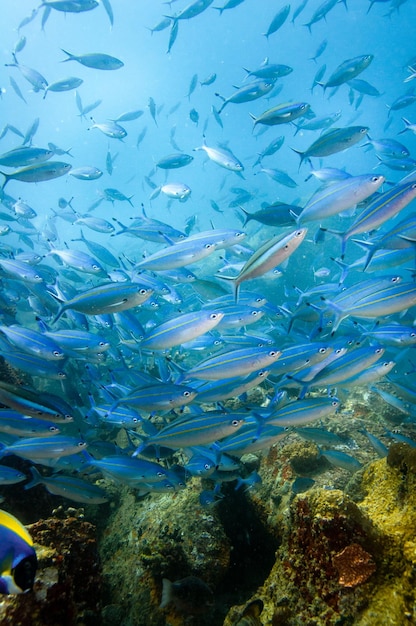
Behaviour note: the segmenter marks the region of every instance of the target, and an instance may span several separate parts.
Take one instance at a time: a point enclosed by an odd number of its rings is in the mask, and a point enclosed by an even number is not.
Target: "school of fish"
[[[210,479],[212,488],[200,490],[200,505],[209,506],[220,500],[223,481],[250,488],[260,480],[259,474],[246,472],[242,456],[267,450],[293,432],[317,442],[325,458],[334,465],[354,472],[361,464],[320,421],[341,414],[351,388],[369,389],[412,421],[416,417],[415,326],[416,160],[410,155],[416,148],[416,57],[403,46],[404,63],[387,79],[378,76],[388,53],[366,48],[364,34],[371,19],[387,25],[416,18],[411,0],[305,0],[259,10],[255,0],[234,0],[152,3],[160,18],[154,26],[144,23],[139,8],[131,9],[137,31],[171,63],[180,47],[195,54],[177,80],[178,93],[152,94],[146,84],[146,60],[129,53],[116,36],[119,5],[108,0],[41,0],[28,16],[15,6],[14,45],[4,53],[0,92],[4,126],[0,133],[0,354],[13,376],[0,379],[0,496],[13,501],[13,485],[25,481],[24,490],[42,484],[49,492],[79,503],[102,504],[110,499],[104,488],[95,484],[101,476],[145,494],[172,493],[185,488],[190,477]],[[240,68],[221,61],[191,38],[194,31],[205,45],[227,36],[239,50]],[[42,67],[32,67],[32,56],[52,28],[61,35],[47,65],[55,68],[54,80]],[[359,34],[346,55],[338,50],[334,19],[356,24]],[[62,123],[73,140],[62,148],[47,108],[62,101]],[[91,48],[83,23],[95,15],[102,49]],[[244,45],[245,32],[232,33],[233,16],[244,16],[256,49]],[[10,468],[2,459],[13,455],[30,462],[30,475]],[[116,99],[107,84],[128,72],[137,80],[134,91],[125,77]],[[386,443],[366,432],[375,454],[386,455]],[[286,55],[284,41],[297,38],[298,58]],[[13,593],[14,584],[0,577],[0,592]],[[73,46],[64,32],[80,26]],[[295,80],[300,71],[310,82]],[[77,76],[64,76],[67,66]]]

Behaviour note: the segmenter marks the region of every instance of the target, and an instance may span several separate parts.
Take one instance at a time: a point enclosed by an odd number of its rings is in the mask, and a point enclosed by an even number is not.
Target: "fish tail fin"
[[[219,274],[215,274],[214,276],[223,280],[231,282],[231,283],[234,299],[236,303],[238,302],[238,298],[240,287],[240,283],[237,283],[236,278],[237,277],[233,277]]]
[[[67,58],[60,62],[66,62],[74,59],[74,55],[73,55],[65,50],[64,49],[60,49],[67,55],[68,55],[68,58]]]
[[[30,471],[32,475],[32,480],[24,486],[24,489],[27,490],[32,488],[43,482],[42,477],[39,471],[33,466],[30,466]]]
[[[290,149],[295,152],[300,158],[300,162],[298,171],[299,171],[302,164],[306,157],[305,158],[305,153],[296,149],[292,148]]]
[[[57,313],[51,322],[51,325],[54,325],[60,318],[66,309],[65,309],[63,305],[61,306],[60,306]]]
[[[8,182],[9,182],[10,176],[2,171],[0,169],[0,174],[4,176],[5,178],[4,182],[1,185],[0,189],[3,190]]]
[[[238,205],[238,207],[244,214],[244,220],[243,227],[245,227],[247,223],[250,219],[250,213],[244,209],[241,205]]]
[[[159,608],[164,608],[171,602],[173,595],[172,583],[169,579],[163,578],[162,583],[163,587],[162,588],[162,597],[161,602],[159,606]]]
[[[401,118],[404,124],[405,124],[405,128],[398,132],[398,134],[402,134],[407,131],[410,130],[411,122],[407,119],[404,117]]]
[[[334,257],[330,257],[332,261],[333,261],[338,265],[341,270],[341,274],[338,283],[341,286],[344,282],[347,276],[350,269],[350,265],[349,265],[342,260]]]

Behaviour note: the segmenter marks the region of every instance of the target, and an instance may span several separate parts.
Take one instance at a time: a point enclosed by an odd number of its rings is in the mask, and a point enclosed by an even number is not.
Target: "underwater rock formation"
[[[100,548],[102,562],[105,605],[103,611],[104,626],[116,623],[140,626],[162,626],[166,624],[178,625],[184,623],[184,616],[177,612],[172,602],[164,610],[160,609],[163,578],[176,581],[190,575],[198,577],[213,590],[217,582],[224,577],[230,562],[230,543],[216,515],[210,510],[202,509],[198,502],[199,491],[188,484],[187,489],[177,493],[136,499],[135,494],[125,488],[121,501],[104,532]],[[204,623],[201,616],[198,623]]]
[[[305,494],[297,495],[289,505],[286,500],[278,506],[282,515],[269,515],[268,519],[278,523],[283,533],[282,545],[277,549],[275,565],[263,585],[242,605],[231,607],[223,626],[238,624],[247,603],[259,598],[264,602],[264,608],[256,623],[265,625],[292,626],[303,623],[313,625],[354,624],[354,626],[377,626],[381,624],[400,626],[405,623],[415,623],[416,590],[415,582],[416,545],[414,535],[416,520],[416,451],[405,444],[392,444],[388,458],[370,463],[357,479],[365,496],[360,502],[354,502],[344,491],[315,488]]]

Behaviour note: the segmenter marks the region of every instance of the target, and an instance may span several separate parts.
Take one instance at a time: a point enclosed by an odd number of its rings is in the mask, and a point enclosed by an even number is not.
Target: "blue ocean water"
[[[151,34],[149,30],[161,21],[164,15],[173,15],[185,7],[187,3],[127,2],[113,3],[114,23],[112,28],[103,6],[84,13],[63,13],[52,9],[45,26],[41,29],[42,7],[32,22],[18,30],[18,24],[36,8],[35,4],[23,0],[18,3],[4,3],[2,26],[2,65],[1,86],[6,90],[1,101],[2,121],[25,131],[36,117],[41,121],[33,144],[40,146],[52,142],[65,149],[72,148],[72,167],[91,165],[104,170],[107,148],[118,155],[113,175],[92,183],[65,178],[36,185],[9,183],[8,192],[29,201],[38,213],[40,228],[59,198],[74,196],[77,211],[84,213],[97,198],[97,190],[107,187],[119,188],[127,197],[133,194],[136,211],[143,201],[146,205],[151,191],[143,180],[159,158],[174,151],[169,141],[171,129],[176,126],[175,139],[181,150],[194,155],[194,162],[185,169],[169,172],[167,180],[184,182],[192,188],[192,196],[186,204],[173,203],[168,210],[165,196],[161,196],[148,207],[149,215],[183,228],[187,216],[197,215],[200,230],[209,228],[212,219],[215,226],[236,224],[235,211],[226,209],[220,217],[211,211],[210,198],[222,205],[234,197],[226,191],[231,186],[247,187],[256,197],[247,210],[256,210],[263,201],[304,202],[316,188],[316,180],[303,183],[309,168],[304,164],[298,173],[299,159],[290,148],[305,149],[319,133],[300,133],[294,138],[291,124],[267,129],[264,135],[257,137],[263,126],[254,132],[249,113],[257,115],[281,102],[307,101],[315,115],[321,116],[342,110],[339,125],[364,124],[369,126],[371,137],[395,136],[402,128],[401,113],[411,118],[414,107],[392,113],[393,121],[387,132],[383,131],[390,105],[413,84],[403,82],[409,73],[406,68],[413,55],[411,29],[415,8],[410,0],[395,10],[390,3],[374,3],[368,14],[369,1],[349,0],[347,12],[343,3],[336,4],[325,19],[313,24],[310,33],[305,26],[320,3],[310,0],[293,25],[291,18],[298,5],[292,2],[289,17],[278,31],[267,38],[263,35],[282,3],[247,1],[221,14],[210,7],[196,18],[180,21],[177,38],[168,54],[169,29]],[[98,123],[130,110],[141,109],[146,112],[140,119],[124,124],[128,134],[124,141],[110,140],[96,129],[88,131],[91,122],[78,119],[74,91],[55,93],[34,93],[17,68],[5,68],[4,64],[12,62],[11,53],[20,36],[26,37],[26,46],[18,55],[19,62],[40,71],[50,83],[68,76],[76,76],[84,80],[78,91],[84,105],[100,99],[102,104],[91,113]],[[222,114],[224,129],[220,128],[211,114],[211,106],[219,107],[221,102],[215,91],[227,97],[246,82],[243,67],[257,69],[266,59],[293,67],[292,73],[276,82],[283,89],[276,98],[241,104],[228,104]],[[363,54],[374,54],[374,60],[362,76],[383,94],[377,99],[366,95],[357,110],[348,100],[349,87],[343,84],[333,96],[316,86],[312,95],[310,89],[316,71],[324,62],[327,66],[326,77],[343,61]],[[245,166],[245,182],[206,161],[202,152],[192,153],[193,148],[202,145],[204,125],[207,145],[227,144]],[[286,170],[299,185],[294,191],[275,183],[252,167],[257,155],[275,136],[285,136],[284,146],[276,155],[264,161],[264,166]],[[378,165],[373,151],[367,152],[356,146],[348,152],[333,155],[325,161],[324,166],[347,168],[352,174],[368,172]],[[65,56],[61,49],[77,54],[104,52],[120,58],[124,63],[122,70],[107,72],[91,69],[74,62],[62,64]],[[202,80],[214,72],[218,75],[215,83],[205,88],[198,84],[189,101],[186,96],[193,74]],[[2,153],[19,144],[19,137],[9,132],[2,140]],[[146,107],[151,96],[160,110],[157,128]],[[27,100],[27,105],[18,98],[9,83],[9,75],[15,79]],[[325,38],[329,43],[316,63],[310,59]],[[402,139],[411,152],[414,146],[414,136],[409,131]],[[398,181],[399,174],[377,166],[376,171],[388,174],[389,179]],[[130,217],[129,208],[118,204],[118,218]],[[114,212],[106,202],[98,211],[109,218]],[[191,108],[199,112],[198,127],[188,118]],[[165,173],[159,170],[153,179],[156,185],[165,182]],[[142,143],[136,148],[137,137],[144,127],[148,129]],[[177,111],[169,115],[169,111],[178,104]]]

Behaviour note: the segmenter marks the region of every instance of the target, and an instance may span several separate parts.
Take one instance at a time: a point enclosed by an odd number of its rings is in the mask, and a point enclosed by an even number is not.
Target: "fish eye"
[[[58,428],[54,426],[50,426],[48,430],[50,431],[48,432],[55,433],[53,432],[58,432],[59,429]]]
[[[204,465],[204,469],[207,470],[208,470],[212,467],[211,466],[209,463],[205,463]]]
[[[415,189],[416,187],[416,183],[412,185],[412,189]]]
[[[275,356],[277,353],[278,355],[277,351],[270,351],[269,354],[269,356]]]
[[[326,353],[327,349],[323,347],[319,349],[319,353],[322,354]]]
[[[145,295],[147,293],[147,289],[142,288],[142,289],[139,290],[139,294],[141,295]]]
[[[234,419],[234,421],[233,419],[231,423],[232,425],[233,426],[238,426],[239,424],[239,420]]]
[[[378,182],[380,180],[380,176],[374,176],[373,178],[372,176],[371,182]]]
[[[360,133],[366,134],[368,130],[367,128],[361,128],[360,131]]]
[[[102,341],[100,341],[98,345],[101,347],[101,346],[105,346],[106,344],[106,342]]]
[[[87,444],[84,442],[81,441],[77,443],[78,447],[82,448],[86,446]]]
[[[162,477],[164,476],[164,473],[162,471],[158,471],[157,474],[157,476]]]
[[[382,353],[384,351],[380,348],[379,348],[375,350],[376,354]]]
[[[253,316],[257,316],[259,312],[256,310],[255,310],[251,312],[252,317]]]
[[[204,248],[207,249],[209,249],[213,247],[213,244],[208,243],[206,244],[205,244]]]
[[[191,394],[192,393],[188,391],[184,391],[183,394],[184,397],[189,397]]]
[[[416,333],[412,333],[414,332],[410,333],[410,337],[415,337],[416,335]]]
[[[53,356],[58,357],[59,357],[63,354],[62,353],[56,350],[54,351],[53,352]]]
[[[339,405],[339,402],[337,401],[333,401],[332,403],[332,407],[333,406],[335,407]]]
[[[96,272],[97,271],[100,269],[98,265],[94,264],[92,266],[92,270],[93,268]]]
[[[210,315],[210,319],[215,319],[213,320],[217,319],[218,315],[217,313],[213,313]]]

